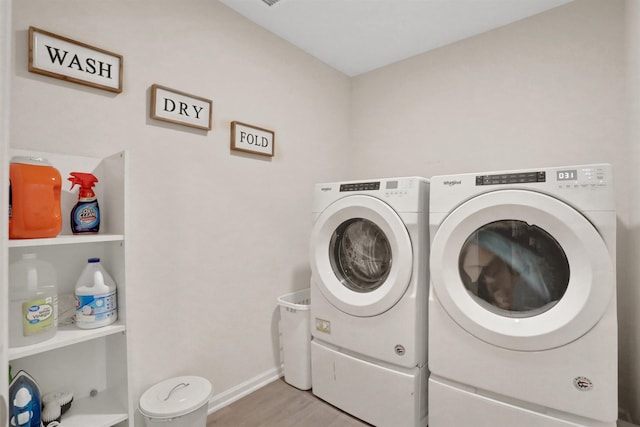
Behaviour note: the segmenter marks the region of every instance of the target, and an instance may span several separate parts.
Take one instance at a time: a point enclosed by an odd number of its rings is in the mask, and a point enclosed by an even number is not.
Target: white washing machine
[[[425,426],[427,422],[427,377],[428,235],[428,180],[416,177],[320,184],[315,185],[313,212],[314,220],[310,246],[311,284],[311,326],[312,388],[315,395],[348,413],[376,426]]]
[[[617,333],[615,255],[616,247],[616,221],[612,168],[605,164],[432,177],[431,182],[430,217],[431,247],[431,284],[429,302],[429,427],[476,426],[507,427],[615,426],[617,415]]]

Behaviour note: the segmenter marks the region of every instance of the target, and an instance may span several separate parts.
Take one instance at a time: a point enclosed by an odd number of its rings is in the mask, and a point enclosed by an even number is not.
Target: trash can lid
[[[213,388],[210,382],[202,377],[192,376],[183,376],[168,379],[157,384],[148,389],[141,397],[139,403],[140,412],[144,415],[151,418],[171,418],[185,415],[198,409],[208,401],[213,393]]]

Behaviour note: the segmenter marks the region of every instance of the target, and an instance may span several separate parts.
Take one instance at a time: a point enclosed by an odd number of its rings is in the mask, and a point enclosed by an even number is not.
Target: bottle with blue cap
[[[116,284],[112,277],[109,275],[100,262],[100,258],[89,258],[87,263],[76,283],[75,291],[76,307],[76,325],[82,329],[91,329],[105,326],[117,321],[117,307]]]

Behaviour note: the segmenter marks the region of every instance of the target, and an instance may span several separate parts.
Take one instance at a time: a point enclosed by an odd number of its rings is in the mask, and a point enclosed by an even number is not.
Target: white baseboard
[[[281,367],[272,369],[263,373],[219,394],[215,394],[209,402],[208,409],[208,413],[209,415],[220,409],[229,405],[234,402],[283,376],[283,368]]]

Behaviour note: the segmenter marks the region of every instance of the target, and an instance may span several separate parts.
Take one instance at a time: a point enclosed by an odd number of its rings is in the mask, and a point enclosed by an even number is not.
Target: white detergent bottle
[[[75,291],[76,305],[76,325],[82,329],[91,329],[109,325],[117,320],[117,308],[116,285],[113,279],[105,270],[101,264],[99,258],[90,258],[76,283]]]
[[[57,283],[56,273],[53,265],[45,261],[37,259],[36,253],[26,253],[19,261],[9,264],[9,297],[10,301],[9,320],[9,347],[17,347],[39,343],[55,336],[57,332]]]

